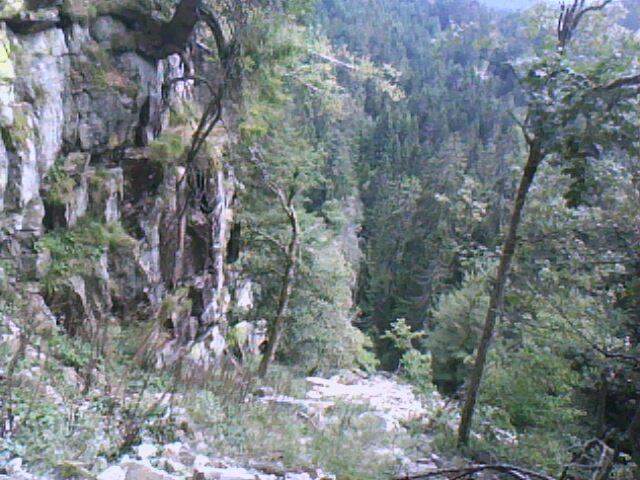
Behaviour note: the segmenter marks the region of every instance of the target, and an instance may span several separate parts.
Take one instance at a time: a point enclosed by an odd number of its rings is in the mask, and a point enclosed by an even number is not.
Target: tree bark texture
[[[525,165],[513,207],[507,232],[503,245],[496,277],[491,288],[489,305],[472,372],[467,387],[466,396],[458,431],[458,445],[462,446],[468,444],[477,397],[497,319],[502,302],[506,283],[517,242],[517,234],[526,200],[527,195],[535,177],[536,172],[545,155],[536,139],[529,142],[529,152],[528,159]]]
[[[299,248],[299,227],[297,215],[293,206],[290,204],[286,207],[291,230],[291,236],[290,241],[286,249],[286,262],[284,274],[283,274],[276,315],[269,328],[267,342],[267,346],[260,363],[258,371],[259,378],[264,378],[267,373],[269,365],[273,361],[283,333],[291,296],[296,278]]]

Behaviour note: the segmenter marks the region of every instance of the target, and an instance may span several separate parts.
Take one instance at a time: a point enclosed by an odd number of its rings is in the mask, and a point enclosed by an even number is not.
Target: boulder
[[[289,473],[285,474],[284,480],[313,480],[311,476],[307,473],[305,472],[301,472],[303,473]]]
[[[151,444],[141,444],[136,448],[136,452],[138,457],[144,460],[157,455],[158,450],[156,446]]]
[[[189,469],[185,465],[177,461],[170,459],[166,458],[162,458],[158,464],[166,471],[173,474],[180,474],[184,472]]]
[[[210,461],[208,457],[198,454],[200,455],[196,455],[194,459],[192,464],[194,469],[198,469],[203,468],[209,466],[211,462]]]
[[[130,462],[122,465],[126,470],[125,480],[176,480],[177,477],[175,477],[163,471],[146,464],[140,463]]]
[[[18,457],[9,461],[5,466],[5,468],[6,472],[10,475],[14,475],[21,471],[23,462],[22,458]]]
[[[96,480],[125,480],[126,476],[126,471],[122,467],[115,465],[116,466],[111,466],[99,474],[96,478]]]
[[[163,446],[162,455],[167,459],[175,461],[181,462],[180,454],[184,447],[184,445],[180,442],[173,442]]]
[[[205,467],[197,468],[194,473],[193,480],[257,480],[258,476],[254,473],[252,473],[245,469],[241,468],[225,468]]]

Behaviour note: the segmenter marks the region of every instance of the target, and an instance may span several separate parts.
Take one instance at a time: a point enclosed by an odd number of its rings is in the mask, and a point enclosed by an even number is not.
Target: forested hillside
[[[0,0],[0,478],[125,480],[214,479],[239,480],[417,479],[632,480],[640,477],[640,5],[634,0],[572,0],[556,3],[457,0]]]

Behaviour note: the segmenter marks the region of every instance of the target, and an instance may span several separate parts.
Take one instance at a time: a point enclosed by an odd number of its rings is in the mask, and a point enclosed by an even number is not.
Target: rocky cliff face
[[[140,317],[158,321],[152,339],[165,345],[159,360],[170,363],[188,345],[191,357],[208,362],[210,350],[220,351],[221,333],[231,301],[226,258],[233,217],[234,176],[222,157],[229,135],[222,129],[213,132],[198,184],[207,207],[178,201],[188,182],[178,161],[181,147],[189,142],[192,126],[179,116],[201,92],[189,81],[175,81],[185,75],[186,62],[198,62],[196,55],[171,56],[158,60],[144,57],[135,47],[134,32],[106,8],[91,11],[83,2],[23,2],[18,0],[0,3],[0,225],[3,286],[14,294],[14,303],[35,311],[44,324],[37,328],[53,328],[56,321],[69,331],[95,338],[109,328]],[[84,7],[85,17],[72,15]]]

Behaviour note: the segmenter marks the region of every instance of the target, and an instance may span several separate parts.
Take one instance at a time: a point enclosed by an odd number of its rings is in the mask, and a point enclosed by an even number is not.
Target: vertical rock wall
[[[165,342],[161,362],[173,362],[185,348],[201,359],[219,348],[229,302],[225,257],[233,217],[234,175],[222,161],[222,151],[228,138],[223,128],[214,132],[207,165],[218,165],[203,185],[213,203],[206,211],[188,202],[182,225],[175,225],[185,194],[184,170],[174,158],[154,158],[150,144],[169,127],[170,107],[194,100],[194,87],[187,82],[169,82],[185,75],[182,59],[175,55],[159,61],[146,58],[135,49],[135,33],[113,16],[104,15],[77,23],[61,16],[55,1],[52,8],[29,11],[21,0],[0,4],[0,253],[11,265],[2,265],[3,286],[19,294],[28,283],[33,301],[52,311],[59,325],[74,333],[96,336],[106,324],[157,319],[163,328],[157,332],[157,341]],[[122,225],[129,239],[122,248],[105,247],[95,262],[71,258],[68,263],[77,267],[58,275],[54,288],[44,288],[58,260],[40,241],[55,232],[86,234],[90,222],[103,226]],[[174,300],[181,308],[169,308]]]

